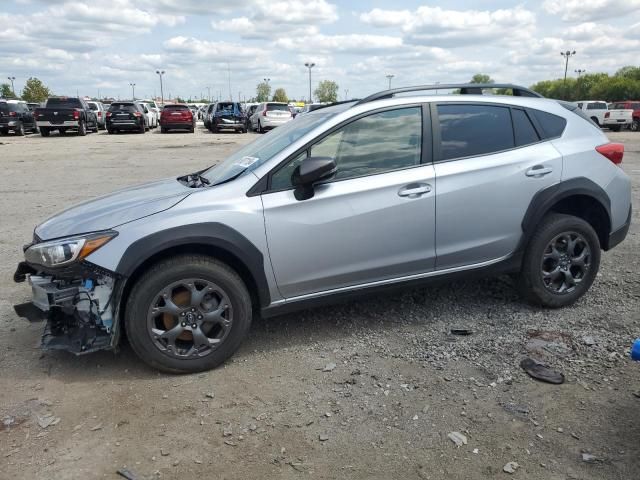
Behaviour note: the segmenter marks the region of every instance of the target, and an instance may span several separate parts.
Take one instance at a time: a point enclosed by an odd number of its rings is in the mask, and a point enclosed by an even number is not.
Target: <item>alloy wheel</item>
[[[586,276],[591,264],[591,250],[587,241],[581,234],[574,232],[563,232],[552,239],[545,249],[541,264],[541,272],[543,283],[548,290],[555,294],[566,294],[575,290]]]
[[[233,310],[228,294],[220,287],[211,281],[191,278],[178,281],[167,286],[155,295],[147,314],[147,330],[157,348],[167,355],[179,359],[203,357],[208,355],[219,347],[227,337],[233,324]]]

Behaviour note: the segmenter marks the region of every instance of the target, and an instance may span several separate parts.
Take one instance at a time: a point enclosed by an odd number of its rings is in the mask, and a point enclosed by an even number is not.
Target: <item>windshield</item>
[[[328,109],[320,113],[297,118],[260,137],[256,140],[234,153],[223,162],[208,169],[201,174],[213,184],[218,184],[232,179],[244,172],[253,170],[268,160],[301,137],[337,113],[335,109]]]

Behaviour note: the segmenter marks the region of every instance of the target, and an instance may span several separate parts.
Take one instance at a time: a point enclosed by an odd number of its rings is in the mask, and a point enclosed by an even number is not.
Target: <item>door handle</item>
[[[423,183],[414,183],[406,185],[398,190],[398,195],[403,197],[416,198],[423,194],[431,192],[431,185]]]
[[[541,177],[548,174],[552,172],[554,170],[550,167],[548,167],[541,165],[536,165],[528,169],[525,173],[525,175],[529,177]]]

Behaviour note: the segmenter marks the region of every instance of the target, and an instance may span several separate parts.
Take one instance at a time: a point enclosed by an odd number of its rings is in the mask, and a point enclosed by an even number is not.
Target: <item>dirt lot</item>
[[[78,357],[63,353],[43,353],[38,347],[42,324],[29,324],[14,314],[11,305],[30,300],[28,286],[13,283],[12,274],[35,224],[67,205],[128,185],[194,171],[221,159],[227,152],[252,139],[252,135],[210,134],[199,127],[196,134],[92,135],[85,137],[0,137],[0,191],[3,202],[0,217],[0,478],[41,479],[117,478],[115,471],[124,466],[141,478],[316,478],[491,479],[495,478],[550,479],[631,479],[640,476],[640,368],[627,358],[630,341],[640,334],[640,215],[640,133],[611,133],[610,138],[627,144],[624,168],[634,181],[634,223],[625,243],[603,256],[600,275],[589,294],[571,308],[555,311],[534,309],[520,302],[508,277],[427,287],[331,307],[254,322],[250,337],[231,362],[212,372],[186,376],[162,375],[141,364],[126,344],[118,354],[107,352]],[[566,374],[567,382],[557,387],[531,380],[517,364],[533,350]],[[452,431],[466,435],[467,444],[457,448],[448,436]],[[452,327],[472,328],[470,336],[449,335]],[[518,462],[519,468],[511,475],[502,471],[507,462]]]

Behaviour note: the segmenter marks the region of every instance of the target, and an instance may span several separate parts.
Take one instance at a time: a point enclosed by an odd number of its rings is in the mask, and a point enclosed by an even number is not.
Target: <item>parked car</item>
[[[251,118],[251,117],[255,112],[259,104],[252,104],[248,106],[247,106],[245,111],[244,118],[245,127],[245,131],[252,131]]]
[[[609,128],[610,130],[618,132],[629,127],[633,120],[633,110],[627,109],[613,108],[613,104],[608,104],[608,111],[605,113],[603,126]]]
[[[0,134],[5,135],[12,131],[15,135],[24,136],[27,131],[38,133],[38,128],[32,112],[29,109],[26,102],[15,100],[0,100]]]
[[[631,181],[620,166],[625,148],[612,142],[574,105],[543,98],[521,86],[496,84],[489,87],[512,89],[515,96],[471,95],[478,85],[455,85],[462,95],[432,95],[444,85],[412,87],[380,92],[361,100],[332,106],[309,113],[252,142],[208,169],[117,191],[63,211],[38,225],[13,278],[19,283],[29,277],[34,304],[15,307],[20,315],[49,318],[43,346],[82,353],[116,347],[124,329],[131,348],[149,365],[170,372],[193,372],[213,368],[229,358],[247,336],[254,310],[264,317],[361,294],[438,279],[483,274],[514,273],[518,289],[526,300],[541,307],[556,308],[570,305],[585,294],[597,277],[602,250],[610,250],[626,238],[631,219]],[[181,105],[165,107],[165,111],[189,109]]]
[[[251,117],[251,128],[261,133],[282,125],[292,120],[293,118],[287,103],[275,102],[260,103]]]
[[[160,117],[161,133],[166,133],[172,130],[187,130],[191,133],[194,133],[196,122],[195,118],[189,107],[184,104],[166,104],[163,109]]]
[[[149,129],[154,129],[158,126],[159,120],[151,106],[151,105],[145,102],[137,102],[139,107],[145,115],[147,120],[147,124]]]
[[[48,137],[51,131],[58,130],[61,135],[65,134],[69,130],[75,130],[79,136],[84,136],[89,131],[98,132],[98,123],[96,115],[82,98],[72,97],[52,97],[47,100],[44,108],[35,108],[34,113],[40,133],[44,137]]]
[[[147,104],[155,114],[158,124],[159,122],[161,109],[158,103],[154,100],[152,100],[144,99],[143,102]]]
[[[106,112],[108,109],[101,102],[95,101],[88,101],[87,103],[90,109],[95,113],[97,120],[99,129],[106,129]]]
[[[236,102],[228,102],[217,102],[212,111],[213,112],[209,123],[209,128],[211,132],[216,132],[224,130],[232,130],[238,132],[246,133],[247,131],[245,123],[245,118],[240,103]]]
[[[583,111],[596,125],[600,126],[604,126],[605,115],[608,110],[607,102],[603,101],[579,101],[575,103],[579,109]]]
[[[108,134],[118,133],[124,131],[132,131],[144,134],[149,128],[147,118],[140,103],[132,101],[118,101],[112,103],[107,113],[107,121],[106,125]]]
[[[203,116],[203,121],[205,128],[209,129],[210,127],[212,114],[215,107],[215,103],[209,103],[205,108],[205,110]]]
[[[640,101],[624,101],[620,102],[614,102],[612,108],[617,109],[632,110],[632,122],[629,127],[631,131],[640,131]]]
[[[35,103],[31,102],[33,103],[27,103],[27,106],[29,110],[33,112],[35,109],[40,107],[42,105],[39,103]]]

